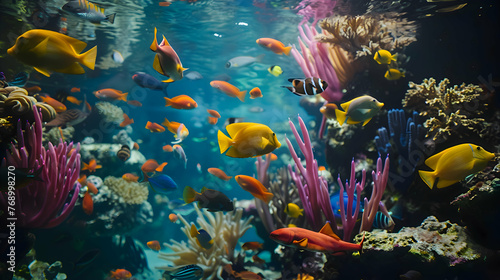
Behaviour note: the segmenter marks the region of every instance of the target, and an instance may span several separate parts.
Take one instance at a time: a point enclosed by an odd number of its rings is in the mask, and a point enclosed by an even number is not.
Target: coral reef
[[[482,137],[485,132],[488,125],[482,117],[483,113],[486,108],[485,97],[483,93],[483,89],[479,86],[465,83],[448,88],[450,81],[445,78],[438,84],[434,78],[424,79],[420,85],[413,82],[409,82],[409,88],[402,103],[405,108],[421,112],[420,115],[427,118],[423,126],[428,129],[425,137],[438,142],[446,141],[449,137],[454,136],[461,138],[466,138],[472,135],[478,135]]]
[[[48,122],[56,117],[56,113],[53,107],[47,104],[42,102],[38,102],[34,97],[28,95],[28,92],[23,88],[13,86],[0,89],[0,118],[11,117],[15,119],[20,118],[23,120],[33,120],[33,106],[41,110],[42,117],[41,118],[44,122]]]
[[[485,256],[485,250],[473,242],[467,234],[464,228],[448,221],[440,222],[434,216],[428,216],[419,227],[404,227],[397,233],[389,233],[385,230],[375,230],[371,232],[365,232],[356,236],[354,241],[359,242],[365,234],[365,240],[363,244],[363,250],[364,254],[360,257],[367,259],[374,258],[380,258],[380,251],[385,252],[392,252],[392,258],[398,259],[405,258],[410,258],[406,255],[411,255],[417,259],[424,262],[445,262],[451,266],[463,264],[471,261],[478,260]]]
[[[104,179],[104,185],[108,186],[112,191],[119,195],[120,199],[124,202],[128,204],[141,204],[147,200],[149,194],[149,190],[147,185],[142,183],[128,181],[122,178],[118,178],[111,176],[109,176]]]
[[[65,220],[72,211],[78,196],[74,194],[79,193],[80,185],[77,181],[80,171],[80,164],[79,143],[74,147],[73,143],[61,143],[54,147],[50,142],[46,150],[42,144],[42,123],[41,119],[42,113],[33,105],[34,122],[31,126],[27,123],[25,132],[22,131],[21,120],[18,120],[18,145],[11,144],[10,148],[11,152],[7,153],[5,165],[19,169],[25,169],[34,172],[41,169],[41,181],[33,180],[26,186],[15,190],[9,190],[9,193],[0,193],[0,203],[7,214],[7,195],[12,196],[11,192],[15,192],[16,204],[14,215],[17,219],[17,224],[22,227],[31,228],[49,228],[57,226]]]
[[[310,20],[309,19],[314,17],[314,20],[311,26],[315,26],[318,21],[326,17],[331,16],[335,7],[337,3],[337,0],[302,0],[296,8],[294,8],[298,10],[297,14],[303,16],[302,24]]]
[[[13,280],[24,280],[28,279],[35,280],[62,280],[67,279],[67,275],[61,272],[62,270],[62,264],[59,260],[50,265],[46,262],[40,261],[35,259],[27,266],[26,273],[30,274],[25,276],[29,278],[24,278],[24,275],[17,275],[17,273],[21,274],[25,271],[24,267],[13,276]]]
[[[119,107],[109,102],[104,101],[100,101],[95,104],[95,108],[96,108],[98,113],[102,116],[102,118],[105,122],[116,123],[114,124],[119,124],[124,120],[123,115],[124,114],[123,110]]]
[[[117,156],[117,153],[120,149],[122,145],[120,144],[96,143],[91,144],[82,144],[80,152],[83,161],[87,162],[93,158],[97,160],[100,165],[107,166],[114,166],[112,165],[124,166],[124,168],[118,168],[107,171],[106,175],[110,175],[119,177],[126,173],[124,170],[139,170],[146,159],[144,155],[140,151],[136,150],[131,150],[131,155],[129,159],[125,162],[121,161]],[[98,169],[97,172],[101,172]]]
[[[202,247],[196,242],[196,238],[191,237],[190,232],[191,226],[181,215],[177,215],[184,226],[182,230],[188,239],[188,243],[183,241],[179,242],[175,240],[171,239],[170,244],[164,243],[166,247],[173,251],[172,253],[159,253],[159,258],[172,262],[174,266],[196,264],[203,268],[204,272],[203,279],[222,279],[221,273],[225,264],[231,264],[235,258],[235,249],[239,239],[244,235],[247,230],[251,228],[251,223],[253,215],[246,219],[242,219],[243,209],[236,209],[225,214],[221,212],[209,213],[204,210],[200,210],[195,204],[195,209],[198,216],[197,221],[198,227],[203,229],[209,233],[213,240],[213,245],[209,250]],[[163,267],[157,267],[159,270]]]
[[[335,16],[320,21],[320,26],[325,32],[316,36],[317,42],[328,43],[340,46],[352,55],[356,59],[366,56],[373,56],[375,52],[382,49],[390,51],[401,50],[416,40],[416,26],[414,22],[401,17],[396,13],[385,13],[387,14],[373,15],[345,16]]]
[[[50,141],[53,145],[57,145],[59,143],[60,139],[63,139],[63,141],[71,141],[72,138],[75,131],[74,127],[69,126],[60,130],[60,129],[56,127],[50,129],[43,134],[43,142],[45,143]]]

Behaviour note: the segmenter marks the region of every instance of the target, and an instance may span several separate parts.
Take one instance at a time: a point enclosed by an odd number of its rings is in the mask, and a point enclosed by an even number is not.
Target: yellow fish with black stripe
[[[95,65],[97,50],[97,46],[84,53],[80,54],[87,45],[86,43],[79,40],[54,31],[39,29],[34,29],[26,32],[17,38],[15,45],[7,50],[8,53],[27,65],[33,66],[35,70],[48,77],[50,76],[51,72],[56,72],[70,74],[83,74],[85,72],[80,63],[93,70]]]
[[[425,164],[430,167],[434,171],[425,171],[419,170],[419,174],[422,179],[431,189],[435,186],[438,188],[443,188],[454,184],[464,179],[469,175],[476,173],[484,169],[487,165],[496,155],[487,151],[481,147],[470,143],[466,143],[451,147],[437,154],[432,156],[425,161]]]

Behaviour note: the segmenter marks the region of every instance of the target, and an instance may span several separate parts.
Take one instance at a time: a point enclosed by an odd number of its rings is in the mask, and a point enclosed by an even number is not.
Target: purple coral
[[[299,5],[294,9],[298,9],[297,15],[303,15],[303,19],[300,24],[307,22],[310,18],[314,17],[313,26],[315,26],[318,21],[324,18],[331,16],[335,7],[337,3],[337,0],[304,0],[299,3]]]
[[[351,239],[351,235],[357,220],[360,208],[360,195],[364,188],[366,179],[366,172],[363,168],[362,175],[362,179],[361,183],[355,181],[355,164],[353,159],[351,163],[351,170],[350,179],[346,181],[345,187],[343,186],[339,173],[338,179],[338,183],[340,187],[340,191],[339,202],[341,213],[341,217],[343,228],[343,240],[348,241]],[[353,205],[354,195],[355,190],[357,193],[357,198],[356,207],[354,213],[346,213],[345,209],[351,211]],[[347,208],[345,208],[344,203],[343,194],[345,189],[348,196]]]
[[[73,143],[60,143],[55,147],[49,142],[47,151],[42,144],[42,127],[41,114],[37,107],[33,106],[35,122],[31,125],[26,124],[26,131],[23,133],[20,119],[18,123],[18,145],[11,144],[11,153],[6,155],[6,165],[33,171],[42,168],[41,177],[42,181],[32,181],[28,186],[15,190],[15,210],[14,216],[21,227],[32,228],[49,228],[57,226],[65,220],[73,209],[77,199],[80,186],[76,181],[80,172],[80,164],[79,143],[74,147]],[[5,208],[7,204],[7,193],[0,193],[0,202]],[[72,189],[73,195],[70,201],[66,202]]]

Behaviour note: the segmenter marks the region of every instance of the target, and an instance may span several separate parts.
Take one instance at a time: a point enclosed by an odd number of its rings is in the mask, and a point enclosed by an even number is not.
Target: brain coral
[[[149,190],[147,185],[136,182],[131,182],[127,181],[122,178],[118,178],[111,176],[107,176],[104,181],[104,185],[108,186],[111,190],[117,194],[123,199],[125,203],[132,204],[142,204],[148,198]]]

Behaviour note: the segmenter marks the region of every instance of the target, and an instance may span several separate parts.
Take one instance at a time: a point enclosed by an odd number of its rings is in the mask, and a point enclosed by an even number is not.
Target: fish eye
[[[372,102],[376,102],[376,99],[373,99]]]
[[[230,68],[231,67],[231,63],[229,62],[228,61],[225,65],[226,68]]]
[[[477,149],[479,152],[481,149],[481,147],[478,146]]]

